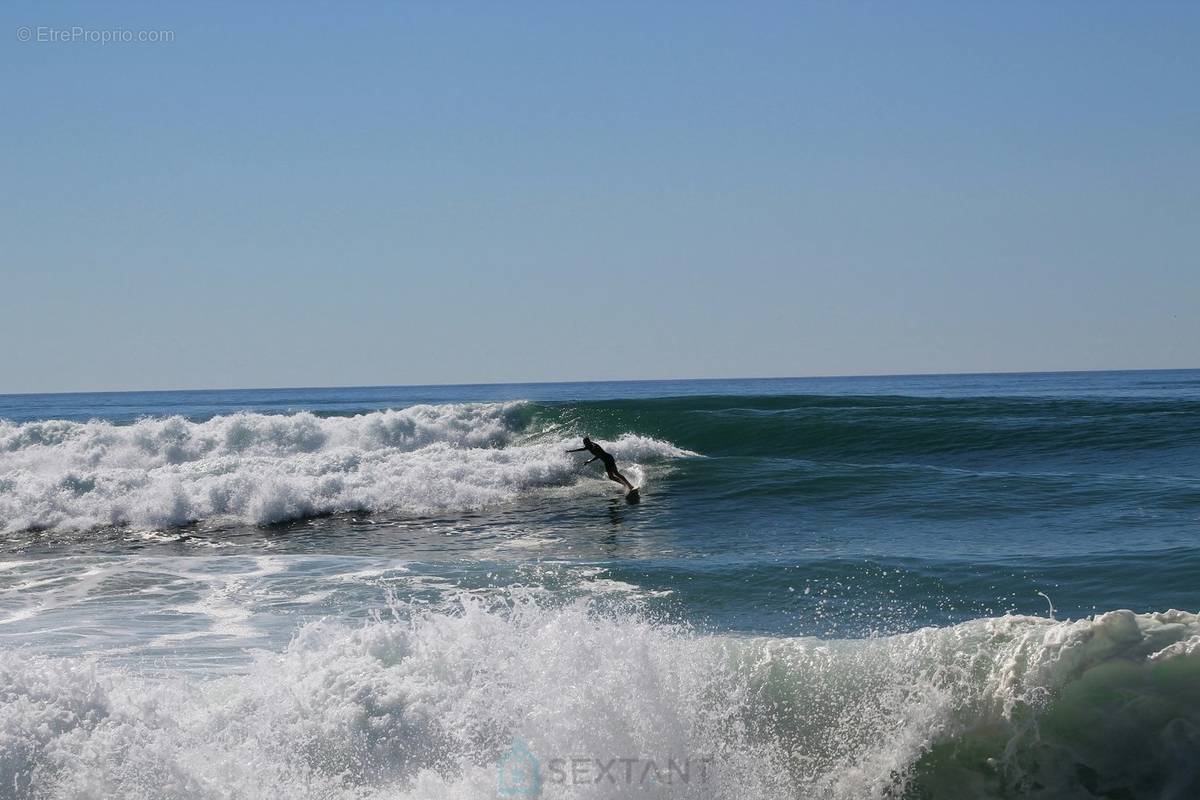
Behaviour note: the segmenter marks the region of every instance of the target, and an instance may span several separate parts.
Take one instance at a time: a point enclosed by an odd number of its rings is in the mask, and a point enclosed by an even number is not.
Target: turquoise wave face
[[[577,403],[542,407],[546,418],[611,437],[629,430],[660,437],[711,456],[821,458],[979,464],[1024,463],[1040,460],[1082,463],[1148,455],[1168,468],[1195,468],[1200,462],[1200,401],[1144,399],[968,398],[775,396],[693,397]]]
[[[1050,593],[1073,615],[1114,607],[1193,607],[1197,598],[1177,567],[1194,563],[1194,536],[1200,505],[1200,403],[1184,398],[778,396],[684,397],[539,406],[533,422],[609,436],[631,429],[704,455],[674,461],[660,490],[669,494],[668,526],[678,532],[672,543],[721,562],[718,579],[703,582],[711,595],[748,597],[747,607],[770,607],[769,591],[787,591],[795,576],[833,565],[845,580],[838,594],[850,608],[855,595],[912,601],[887,614],[926,624],[962,619],[966,614],[1038,609],[1035,590]],[[878,574],[930,574],[938,583],[866,580]]]

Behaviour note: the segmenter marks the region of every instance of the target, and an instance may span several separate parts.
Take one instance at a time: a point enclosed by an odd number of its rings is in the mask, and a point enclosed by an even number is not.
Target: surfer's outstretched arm
[[[586,446],[580,448],[573,449],[569,449],[565,452],[569,453],[580,452],[587,450]]]

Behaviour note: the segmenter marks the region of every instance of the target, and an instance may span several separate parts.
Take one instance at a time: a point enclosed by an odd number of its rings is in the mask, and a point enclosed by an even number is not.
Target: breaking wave
[[[549,607],[530,596],[512,595],[503,604],[460,596],[458,609],[382,616],[362,626],[330,621],[307,624],[283,653],[263,653],[246,674],[205,679],[149,677],[87,659],[46,659],[17,652],[0,653],[0,791],[13,798],[483,798],[497,795],[497,765],[515,745],[536,759],[542,797],[881,798],[1185,798],[1200,790],[1200,620],[1193,614],[1112,612],[1072,623],[1018,616],[983,619],[886,638],[832,641],[704,635],[629,611],[601,613],[585,602]],[[654,760],[709,758],[703,780],[693,772],[688,783],[597,778],[600,764],[614,758]],[[553,762],[583,758],[585,779],[558,781]]]
[[[343,417],[320,417],[306,412],[283,415],[239,413],[198,422],[179,417],[144,419],[128,425],[52,420],[19,424],[0,422],[0,530],[75,529],[122,525],[156,528],[212,519],[262,524],[346,511],[422,513],[476,509],[510,501],[530,490],[576,484],[587,476],[564,450],[572,432],[559,425],[536,427],[530,403],[426,405]],[[637,463],[689,454],[667,442],[625,433],[604,444],[619,458],[633,463],[634,475],[644,475]]]

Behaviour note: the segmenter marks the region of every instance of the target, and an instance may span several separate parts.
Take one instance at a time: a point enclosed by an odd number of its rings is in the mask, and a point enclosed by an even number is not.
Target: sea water
[[[342,798],[625,797],[770,798],[1200,798],[1200,481],[1200,371],[255,390],[0,396],[0,798]],[[632,504],[586,455],[566,453],[586,434],[602,443],[643,496]]]

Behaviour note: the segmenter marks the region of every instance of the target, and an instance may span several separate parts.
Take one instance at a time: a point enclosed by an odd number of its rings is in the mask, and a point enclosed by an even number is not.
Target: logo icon
[[[498,795],[502,797],[535,797],[540,794],[541,784],[540,764],[524,742],[518,739],[514,739],[509,751],[498,763]]]

